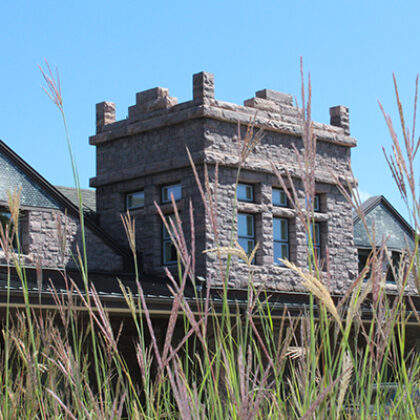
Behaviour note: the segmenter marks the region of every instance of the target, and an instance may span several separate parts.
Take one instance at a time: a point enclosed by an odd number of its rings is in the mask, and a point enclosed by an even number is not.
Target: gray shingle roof
[[[81,189],[81,193],[82,197],[83,205],[91,210],[96,211],[96,194],[95,190],[89,189]],[[76,188],[60,186],[55,186],[59,191],[77,206],[79,205],[79,201],[77,192]]]

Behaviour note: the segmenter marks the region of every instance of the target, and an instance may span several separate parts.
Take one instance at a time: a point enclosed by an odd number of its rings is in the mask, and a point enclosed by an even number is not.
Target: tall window
[[[313,223],[310,227],[311,229],[312,243],[318,259],[318,261],[321,257],[321,224],[317,222]]]
[[[126,196],[126,206],[127,210],[131,210],[141,208],[145,207],[144,206],[144,191],[136,191],[138,192],[128,193]]]
[[[162,223],[162,244],[163,264],[166,265],[175,264],[177,261],[177,252],[175,247],[172,242],[169,232],[166,228],[164,223]],[[175,223],[175,215],[170,215],[166,217],[169,229],[171,229],[171,225],[170,220],[172,219]]]
[[[254,215],[243,213],[238,213],[238,242],[248,255],[251,253],[255,246],[255,222]]]
[[[172,185],[163,186],[161,190],[161,199],[162,203],[170,203],[171,201],[171,193],[173,196],[175,201],[181,200],[182,196],[182,189],[181,184],[170,184]]]
[[[279,188],[273,188],[272,191],[272,201],[273,205],[283,207],[288,207],[288,201],[287,196],[284,190]]]
[[[289,223],[288,219],[284,218],[273,218],[273,231],[274,253],[274,264],[279,265],[285,265],[279,259],[289,259]]]
[[[238,201],[254,202],[254,188],[252,184],[249,184],[239,183],[237,187],[237,197]]]

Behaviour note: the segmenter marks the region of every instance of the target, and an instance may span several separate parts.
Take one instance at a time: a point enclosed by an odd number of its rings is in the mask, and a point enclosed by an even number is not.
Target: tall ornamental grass
[[[383,265],[388,259],[386,241],[378,248],[375,244],[375,235],[366,223],[357,192],[352,185],[340,185],[342,193],[352,205],[371,234],[372,252],[364,269],[339,299],[331,295],[312,238],[314,212],[316,140],[312,132],[310,79],[305,92],[302,73],[302,101],[303,151],[295,150],[302,174],[306,205],[302,208],[290,174],[280,175],[278,167],[273,166],[281,184],[296,207],[299,222],[305,226],[308,242],[308,267],[299,267],[288,261],[282,261],[291,270],[298,274],[310,297],[307,310],[295,317],[286,309],[280,314],[274,311],[267,291],[254,286],[252,261],[256,250],[249,256],[236,242],[236,197],[232,197],[233,207],[230,247],[220,247],[218,224],[217,173],[212,188],[207,171],[202,181],[191,163],[215,239],[214,248],[205,251],[216,254],[223,291],[221,302],[213,301],[208,287],[203,292],[196,286],[193,299],[185,294],[187,284],[196,285],[194,245],[194,212],[190,205],[190,232],[184,232],[174,203],[175,218],[167,220],[160,213],[178,253],[178,275],[167,272],[171,301],[170,314],[164,321],[163,337],[148,307],[138,269],[134,221],[128,212],[122,219],[133,256],[137,289],[132,291],[121,284],[121,292],[136,334],[129,343],[112,320],[94,287],[89,283],[85,240],[76,256],[83,279],[82,290],[63,272],[68,287],[66,293],[54,291],[55,309],[48,311],[37,308],[29,301],[27,276],[19,245],[19,192],[10,193],[9,204],[13,224],[10,229],[0,229],[0,244],[8,264],[16,270],[23,287],[24,309],[17,311],[10,303],[9,287],[5,314],[2,320],[2,343],[0,351],[0,419],[7,419],[305,419],[414,419],[420,416],[419,384],[420,358],[406,343],[407,326],[414,321],[419,329],[420,320],[412,310],[414,303],[404,295],[407,282],[414,281],[420,292],[419,273],[419,252],[420,210],[417,154],[420,142],[415,136],[416,93],[413,128],[408,130],[395,83],[402,137],[401,141],[390,117],[383,111],[393,142],[392,151],[384,153],[407,207],[416,233],[414,250],[407,250],[399,267],[392,266],[399,292],[393,296],[387,295]],[[246,301],[236,306],[229,301],[228,284],[232,257],[242,259],[248,265],[248,287]],[[47,65],[47,72],[43,72],[47,92],[61,112],[71,153],[59,81]],[[250,125],[243,138],[239,135],[239,161],[243,164],[263,134]],[[83,229],[83,211],[76,165],[71,154],[76,185],[79,191],[80,223]],[[129,362],[126,354],[134,355],[135,363]],[[362,317],[362,313],[369,313],[369,319]]]

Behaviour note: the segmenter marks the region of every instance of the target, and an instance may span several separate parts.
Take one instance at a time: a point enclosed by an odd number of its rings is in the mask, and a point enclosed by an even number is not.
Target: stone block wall
[[[185,229],[189,226],[188,208],[190,199],[195,213],[196,252],[198,260],[197,273],[203,275],[213,286],[221,283],[214,255],[202,255],[201,250],[214,246],[214,237],[204,216],[203,207],[185,151],[188,146],[202,177],[204,164],[208,165],[210,173],[210,186],[215,188],[213,181],[216,163],[219,167],[218,205],[218,221],[222,245],[228,244],[232,213],[232,204],[238,161],[238,122],[243,132],[251,119],[255,122],[255,128],[264,130],[264,136],[245,162],[240,181],[254,184],[256,198],[254,203],[239,203],[239,211],[255,214],[257,240],[261,243],[253,269],[257,282],[278,290],[300,290],[299,280],[287,269],[274,265],[273,248],[273,216],[288,217],[290,228],[290,254],[292,261],[303,267],[307,267],[306,234],[293,208],[279,208],[272,205],[272,188],[281,186],[273,173],[272,163],[281,171],[288,168],[298,190],[302,191],[300,170],[294,149],[302,150],[302,125],[300,120],[301,110],[295,106],[291,95],[265,89],[257,92],[256,96],[239,105],[216,100],[214,96],[214,79],[210,73],[200,73],[193,76],[193,100],[178,104],[166,88],[156,88],[136,94],[136,105],[130,107],[127,120],[115,121],[115,104],[105,102],[97,105],[97,133],[89,139],[97,151],[97,174],[90,185],[97,188],[97,207],[102,227],[121,243],[126,241],[120,218],[125,208],[126,193],[143,190],[145,194],[145,208],[131,211],[136,220],[137,246],[144,256],[144,267],[148,272],[163,273],[161,236],[162,227],[153,202],[160,202],[161,185],[180,182],[184,196],[178,204]],[[331,257],[332,291],[342,290],[345,284],[353,280],[357,272],[357,258],[353,242],[351,209],[338,190],[333,173],[343,181],[353,182],[350,166],[350,149],[357,143],[349,134],[348,108],[340,106],[331,108],[330,124],[312,123],[317,138],[316,171],[316,192],[322,196],[322,207],[315,220],[321,222],[323,248],[328,247]],[[246,287],[247,277],[245,264],[235,262],[230,280],[232,288]],[[172,212],[170,204],[162,206],[165,213]],[[301,195],[300,200],[304,204],[305,198]]]
[[[77,268],[72,256],[77,259],[77,248],[82,249],[82,234],[79,220],[58,209],[34,208],[24,208],[21,212],[20,226],[22,251],[26,266],[37,265],[40,261],[42,268],[60,268],[73,269]],[[108,246],[93,232],[85,226],[85,235],[87,251],[88,266],[90,270],[119,272],[123,270],[123,258]],[[0,249],[0,261],[5,259],[3,253]]]
[[[241,172],[240,182],[254,185],[255,199],[253,203],[238,202],[238,212],[253,214],[255,222],[255,239],[260,244],[252,270],[256,285],[264,285],[270,289],[285,291],[304,291],[300,280],[290,269],[275,265],[273,245],[273,217],[287,218],[289,222],[289,238],[290,260],[300,267],[307,267],[307,236],[305,227],[297,216],[296,210],[291,207],[285,208],[272,205],[272,188],[279,188],[280,184],[275,175],[247,169]],[[330,268],[331,278],[328,282],[333,293],[340,293],[357,277],[357,255],[353,241],[351,208],[335,185],[323,183],[316,183],[316,192],[321,196],[321,211],[314,214],[314,221],[321,223],[321,256],[325,270],[326,247],[330,256]],[[219,204],[219,226],[222,233],[221,246],[229,246],[233,207],[233,200],[237,168],[222,167],[219,172],[218,200]],[[248,267],[240,260],[234,257],[230,278],[230,286],[234,288],[246,288],[248,277]],[[208,256],[206,267],[207,277],[216,285],[220,285],[222,277],[215,253]],[[300,180],[295,180],[295,186],[300,193],[299,205],[305,207],[305,201]],[[211,247],[214,236],[207,223],[207,237],[208,247]],[[326,281],[326,270],[324,276]]]

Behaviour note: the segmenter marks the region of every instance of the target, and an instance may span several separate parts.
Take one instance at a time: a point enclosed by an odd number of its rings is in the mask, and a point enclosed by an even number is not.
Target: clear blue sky
[[[42,79],[37,67],[45,58],[60,71],[65,110],[83,187],[87,187],[89,178],[95,175],[95,148],[88,145],[88,136],[95,132],[95,103],[109,99],[117,104],[117,118],[125,118],[128,106],[134,104],[136,92],[156,86],[165,86],[181,102],[191,98],[191,75],[202,70],[215,73],[216,98],[238,103],[254,95],[255,90],[267,88],[300,95],[299,57],[303,55],[305,69],[311,72],[313,88],[313,120],[329,122],[329,107],[340,104],[350,107],[351,134],[358,139],[358,147],[352,151],[353,170],[365,195],[384,194],[401,211],[406,214],[383,157],[381,146],[390,147],[390,138],[377,103],[378,98],[393,116],[397,117],[392,82],[392,72],[396,72],[402,97],[411,116],[415,78],[420,69],[419,40],[420,1],[416,0],[398,2],[389,0],[375,1],[366,0],[318,1],[277,0],[205,1],[78,1],[17,1],[0,3],[1,28],[0,49],[0,137],[54,185],[73,185],[63,130],[58,112],[41,89]]]

